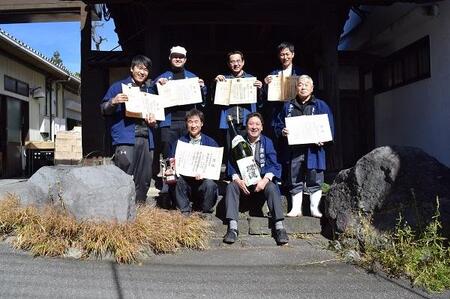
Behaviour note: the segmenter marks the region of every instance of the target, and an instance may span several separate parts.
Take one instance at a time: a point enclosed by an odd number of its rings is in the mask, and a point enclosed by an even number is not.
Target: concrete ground
[[[0,243],[0,298],[233,298],[237,297],[242,298],[448,298],[449,293],[438,296],[432,296],[412,287],[405,281],[390,279],[382,275],[369,274],[360,268],[343,263],[331,252],[323,248],[327,242],[319,237],[307,240],[292,240],[289,245],[281,247],[276,246],[271,238],[262,236],[248,236],[240,239],[238,243],[231,246],[222,244],[221,239],[212,239],[211,248],[205,251],[183,250],[175,254],[149,256],[139,265],[119,265],[110,260],[76,260],[72,259],[33,257],[26,253],[14,250],[6,243]]]
[[[287,246],[276,246],[274,240],[268,235],[254,235],[243,233],[236,244],[228,245],[222,243],[223,227],[218,219],[213,219],[217,231],[210,243],[210,248],[204,251],[182,250],[175,254],[145,256],[141,264],[119,265],[111,260],[79,260],[64,258],[33,257],[29,253],[13,249],[7,242],[0,242],[0,298],[174,298],[364,298],[450,298],[450,292],[438,295],[430,295],[417,288],[412,288],[408,281],[391,279],[381,274],[371,274],[360,268],[342,262],[333,252],[326,249],[328,241],[319,234],[313,234],[307,239],[292,239]],[[15,182],[0,181],[0,186]]]

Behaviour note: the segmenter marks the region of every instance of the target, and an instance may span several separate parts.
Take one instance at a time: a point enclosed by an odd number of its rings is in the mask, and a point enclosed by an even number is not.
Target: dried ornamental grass
[[[126,223],[119,223],[111,221],[78,221],[61,207],[55,206],[48,206],[41,209],[31,206],[21,207],[18,199],[12,196],[0,201],[0,237],[12,234],[16,235],[15,247],[31,251],[34,255],[57,256],[62,256],[72,247],[78,248],[84,258],[91,256],[102,258],[110,253],[118,263],[128,263],[137,261],[140,255],[150,250],[156,253],[172,253],[183,247],[201,250],[207,248],[210,231],[209,223],[198,216],[184,217],[179,212],[161,210],[144,206],[138,207],[136,221]]]
[[[28,221],[21,227],[16,230],[17,238],[15,245],[18,248],[29,250],[35,255],[56,256],[63,255],[73,244],[78,237],[79,231],[79,224],[73,216],[55,207],[46,207],[40,210],[36,208],[28,209]]]

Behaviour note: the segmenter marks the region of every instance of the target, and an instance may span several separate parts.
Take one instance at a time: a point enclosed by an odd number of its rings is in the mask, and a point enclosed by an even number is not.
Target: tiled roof
[[[21,41],[5,31],[1,28],[0,29],[0,37],[2,37],[7,41],[18,46],[26,52],[27,52],[33,55],[37,58],[42,60],[47,64],[50,66],[58,68],[60,71],[65,73],[69,76],[71,76],[79,80],[80,82],[80,78],[69,70],[62,64],[57,64],[51,59],[40,52],[34,49],[22,41]]]

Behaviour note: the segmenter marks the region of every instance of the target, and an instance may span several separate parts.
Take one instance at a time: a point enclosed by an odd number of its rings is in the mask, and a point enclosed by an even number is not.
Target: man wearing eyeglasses
[[[130,70],[131,75],[122,80],[113,83],[103,98],[101,106],[102,115],[106,116],[110,126],[112,141],[114,148],[114,164],[128,174],[133,176],[136,192],[136,202],[145,204],[152,174],[153,151],[155,146],[154,141],[154,128],[156,124],[155,116],[151,115],[146,119],[130,118],[125,116],[125,104],[128,100],[128,96],[122,92],[122,84],[139,87],[143,92],[154,93],[147,82],[152,63],[148,57],[141,55],[137,55],[132,60]]]
[[[256,112],[257,108],[257,104],[253,103],[251,104],[229,105],[222,109],[220,116],[220,121],[219,128],[223,130],[226,135],[225,139],[226,141],[226,151],[229,152],[231,145],[230,135],[227,129],[228,129],[227,116],[231,115],[235,123],[235,128],[240,135],[245,135],[246,131],[246,126],[247,116],[251,113]],[[244,71],[245,60],[244,59],[244,54],[240,51],[232,51],[227,54],[227,63],[230,73],[226,75],[219,74],[215,78],[215,82],[225,81],[226,79],[243,78],[254,77],[254,76]],[[259,97],[259,92],[262,86],[262,81],[256,80],[254,84],[258,89],[258,99]]]

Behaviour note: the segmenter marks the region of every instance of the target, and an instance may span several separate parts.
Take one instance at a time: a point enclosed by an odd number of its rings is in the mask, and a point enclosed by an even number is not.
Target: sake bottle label
[[[255,162],[253,157],[246,157],[236,161],[242,178],[247,186],[250,186],[256,184],[261,178],[259,170]]]
[[[234,148],[241,142],[245,142],[244,138],[240,135],[236,135],[232,140],[231,145],[232,148]]]

